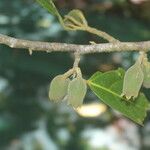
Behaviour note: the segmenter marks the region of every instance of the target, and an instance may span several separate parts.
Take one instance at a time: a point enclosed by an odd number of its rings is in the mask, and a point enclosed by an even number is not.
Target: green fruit
[[[54,101],[56,102],[60,101],[66,96],[69,82],[70,80],[65,78],[63,75],[59,75],[55,77],[52,81],[50,85],[49,94],[49,99]]]
[[[81,78],[83,77],[78,77],[76,78],[71,81],[70,82],[68,88],[68,98],[67,96],[68,100],[68,105],[69,103],[72,107],[76,108],[82,105],[87,89],[86,81],[83,79]]]
[[[146,88],[150,88],[150,63],[146,61],[145,63],[144,61],[143,68],[144,77],[143,86]]]
[[[133,98],[133,99],[137,97],[140,89],[143,82],[144,77],[143,72],[141,66],[141,64],[138,60],[134,65],[127,70],[124,77],[123,90],[122,95],[126,97],[127,99],[128,100],[132,98]]]

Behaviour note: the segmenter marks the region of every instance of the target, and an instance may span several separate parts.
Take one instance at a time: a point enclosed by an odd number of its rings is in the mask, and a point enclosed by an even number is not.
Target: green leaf
[[[122,69],[119,69],[119,70],[107,72],[108,73],[99,73],[99,76],[97,72],[94,80],[94,74],[88,81],[88,83],[91,89],[98,97],[100,99],[105,103],[114,109],[115,109],[120,112],[125,116],[129,118],[139,124],[142,125],[145,117],[146,117],[146,110],[148,109],[149,105],[149,104],[145,96],[141,93],[135,100],[136,101],[126,101],[126,99],[121,96],[124,74]]]
[[[54,15],[57,15],[58,13],[57,9],[54,4],[52,0],[37,0],[37,1],[40,5],[46,9],[51,13]]]
[[[98,71],[97,72],[93,74],[90,78],[91,81],[95,80],[98,76],[99,77],[100,74],[102,74],[102,72]]]
[[[53,0],[36,0],[41,6],[47,10],[52,14],[58,17],[59,20],[62,25],[63,25],[63,20],[61,16],[58,11],[53,2]]]
[[[123,88],[122,95],[126,97],[127,99],[128,100],[132,98],[134,99],[134,98],[138,97],[139,92],[142,85],[144,79],[144,75],[141,67],[141,64],[138,59],[137,62],[126,71],[124,78]]]

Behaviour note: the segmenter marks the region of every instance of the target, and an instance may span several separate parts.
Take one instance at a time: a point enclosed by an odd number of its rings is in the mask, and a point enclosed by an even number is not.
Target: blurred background
[[[77,111],[64,103],[56,104],[48,100],[48,91],[50,82],[57,74],[62,74],[72,67],[73,63],[73,55],[66,53],[57,53],[35,52],[30,56],[28,50],[12,49],[6,46],[0,45],[0,150],[150,150],[150,114],[149,112],[143,127],[140,126],[127,119],[117,112],[108,107],[102,102],[89,90],[84,101],[84,105]],[[83,11],[89,23],[89,25],[105,31],[121,41],[137,41],[150,40],[150,0],[56,0],[55,3],[62,15],[68,13],[71,9],[78,8]],[[90,40],[99,43],[106,41],[88,33],[82,32],[67,32],[62,29],[56,18],[38,5],[35,0],[0,0],[0,33],[19,38],[34,40],[72,43],[81,44],[88,44]],[[109,53],[86,55],[82,57],[80,64],[84,78],[88,79],[92,74],[99,70],[103,72],[121,67],[126,69],[133,64],[138,54],[131,52],[117,53]],[[148,98],[150,99],[150,94],[149,90],[142,89]]]

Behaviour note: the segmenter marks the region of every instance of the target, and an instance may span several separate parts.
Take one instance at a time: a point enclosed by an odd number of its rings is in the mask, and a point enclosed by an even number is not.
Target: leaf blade
[[[36,0],[39,4],[49,12],[54,15],[57,16],[59,21],[62,26],[63,26],[63,20],[55,5],[53,2],[53,0]]]
[[[94,78],[88,80],[88,83],[91,89],[97,96],[100,99],[105,103],[114,109],[115,109],[120,112],[125,116],[137,123],[141,125],[143,125],[144,118],[146,117],[146,110],[148,109],[149,105],[149,104],[145,96],[141,93],[137,99],[134,100],[136,101],[130,101],[128,102],[121,99],[126,99],[121,97],[122,88],[123,80],[123,76],[116,75],[118,71],[113,71],[109,73],[109,76],[108,73],[106,78],[106,73],[103,73],[103,75],[100,73],[98,78],[98,74],[94,77],[96,77],[95,81]],[[105,85],[105,81],[107,80],[111,81],[111,85],[110,86],[107,82]]]
[[[46,9],[51,13],[54,15],[56,15],[58,11],[57,10],[55,6],[52,1],[53,0],[36,0],[40,5]]]

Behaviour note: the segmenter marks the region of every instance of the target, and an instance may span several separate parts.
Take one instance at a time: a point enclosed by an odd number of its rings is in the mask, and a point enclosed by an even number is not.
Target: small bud
[[[83,14],[80,10],[76,9],[75,9],[71,11],[65,16],[64,23],[65,27],[70,30],[75,30],[81,27],[81,29],[84,25],[84,27],[88,25],[86,20]]]
[[[31,48],[29,48],[29,55],[32,55],[33,52]]]
[[[133,99],[137,97],[140,89],[143,82],[144,76],[142,71],[141,64],[138,60],[137,62],[126,71],[124,78],[123,89],[122,96],[125,96],[127,99],[128,100],[132,98],[133,98]]]
[[[144,77],[143,86],[146,88],[150,88],[150,63],[146,61],[145,63],[144,61],[143,68]]]
[[[68,98],[67,96],[68,100],[68,104],[69,104],[75,108],[76,108],[82,105],[87,89],[86,81],[83,79],[81,78],[83,77],[78,77],[76,78],[71,81],[70,82],[68,88]]]
[[[69,82],[70,80],[65,78],[64,75],[59,75],[55,77],[51,82],[49,92],[49,99],[54,101],[57,102],[61,100],[66,96]]]

